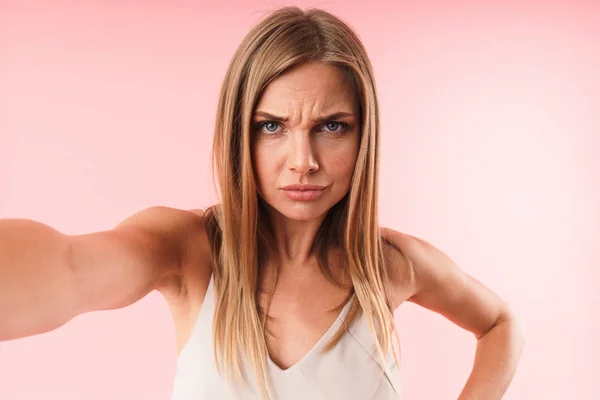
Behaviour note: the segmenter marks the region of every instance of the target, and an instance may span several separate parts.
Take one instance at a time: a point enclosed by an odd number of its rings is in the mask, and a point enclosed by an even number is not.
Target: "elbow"
[[[507,342],[515,349],[516,353],[521,354],[525,345],[526,338],[526,334],[524,326],[520,317],[516,315],[513,311],[507,309],[498,317],[496,321],[490,329],[482,335],[477,338],[478,340],[484,338],[493,332],[501,332]]]

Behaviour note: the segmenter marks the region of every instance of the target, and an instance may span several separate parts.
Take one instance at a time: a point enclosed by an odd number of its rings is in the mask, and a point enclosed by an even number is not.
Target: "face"
[[[252,132],[253,137],[252,156],[259,195],[271,208],[289,219],[306,221],[321,218],[348,193],[358,152],[360,137],[360,118],[357,96],[349,77],[345,77],[343,69],[323,63],[310,63],[296,67],[275,79],[264,90],[255,109]]]

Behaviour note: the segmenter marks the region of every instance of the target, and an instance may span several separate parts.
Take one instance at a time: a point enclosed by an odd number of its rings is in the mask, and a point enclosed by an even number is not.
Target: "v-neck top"
[[[314,346],[297,362],[285,370],[280,368],[267,356],[267,368],[274,400],[401,400],[401,372],[399,366],[395,363],[392,351],[387,351],[385,364],[382,366],[374,346],[374,338],[363,315],[355,319],[341,339],[329,352],[320,352],[342,324],[349,310],[353,298],[343,308],[335,321]],[[213,277],[211,276],[203,304],[188,340],[179,355],[171,400],[261,400],[260,392],[252,370],[246,370],[250,386],[246,387],[229,385],[225,378],[219,375],[213,357],[212,328],[215,299]]]

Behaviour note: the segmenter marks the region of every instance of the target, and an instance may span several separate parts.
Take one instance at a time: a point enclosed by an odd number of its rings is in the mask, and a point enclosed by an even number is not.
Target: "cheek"
[[[274,153],[272,148],[263,144],[258,143],[253,146],[252,155],[255,178],[260,188],[261,184],[264,184],[276,178],[277,170],[277,160],[276,153]]]
[[[350,180],[354,171],[356,161],[358,152],[358,145],[354,142],[349,142],[337,148],[333,147],[328,148],[334,150],[329,150],[330,154],[327,158],[329,160],[327,169],[331,175],[339,179],[344,179]]]
[[[356,158],[355,156],[343,155],[345,156],[337,156],[332,159],[332,167],[335,171],[336,178],[350,180],[354,171],[355,166]]]

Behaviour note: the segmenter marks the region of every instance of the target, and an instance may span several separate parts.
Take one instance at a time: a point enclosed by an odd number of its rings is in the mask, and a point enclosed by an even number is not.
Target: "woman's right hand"
[[[155,289],[161,290],[163,294],[178,293],[180,289],[182,266],[190,262],[189,257],[198,257],[198,251],[192,251],[200,236],[205,234],[202,213],[157,206],[140,211],[124,220],[112,230],[69,236],[39,222],[23,219],[0,219],[0,341],[13,339],[48,332],[61,326],[79,314],[91,311],[121,308],[136,302]]]

